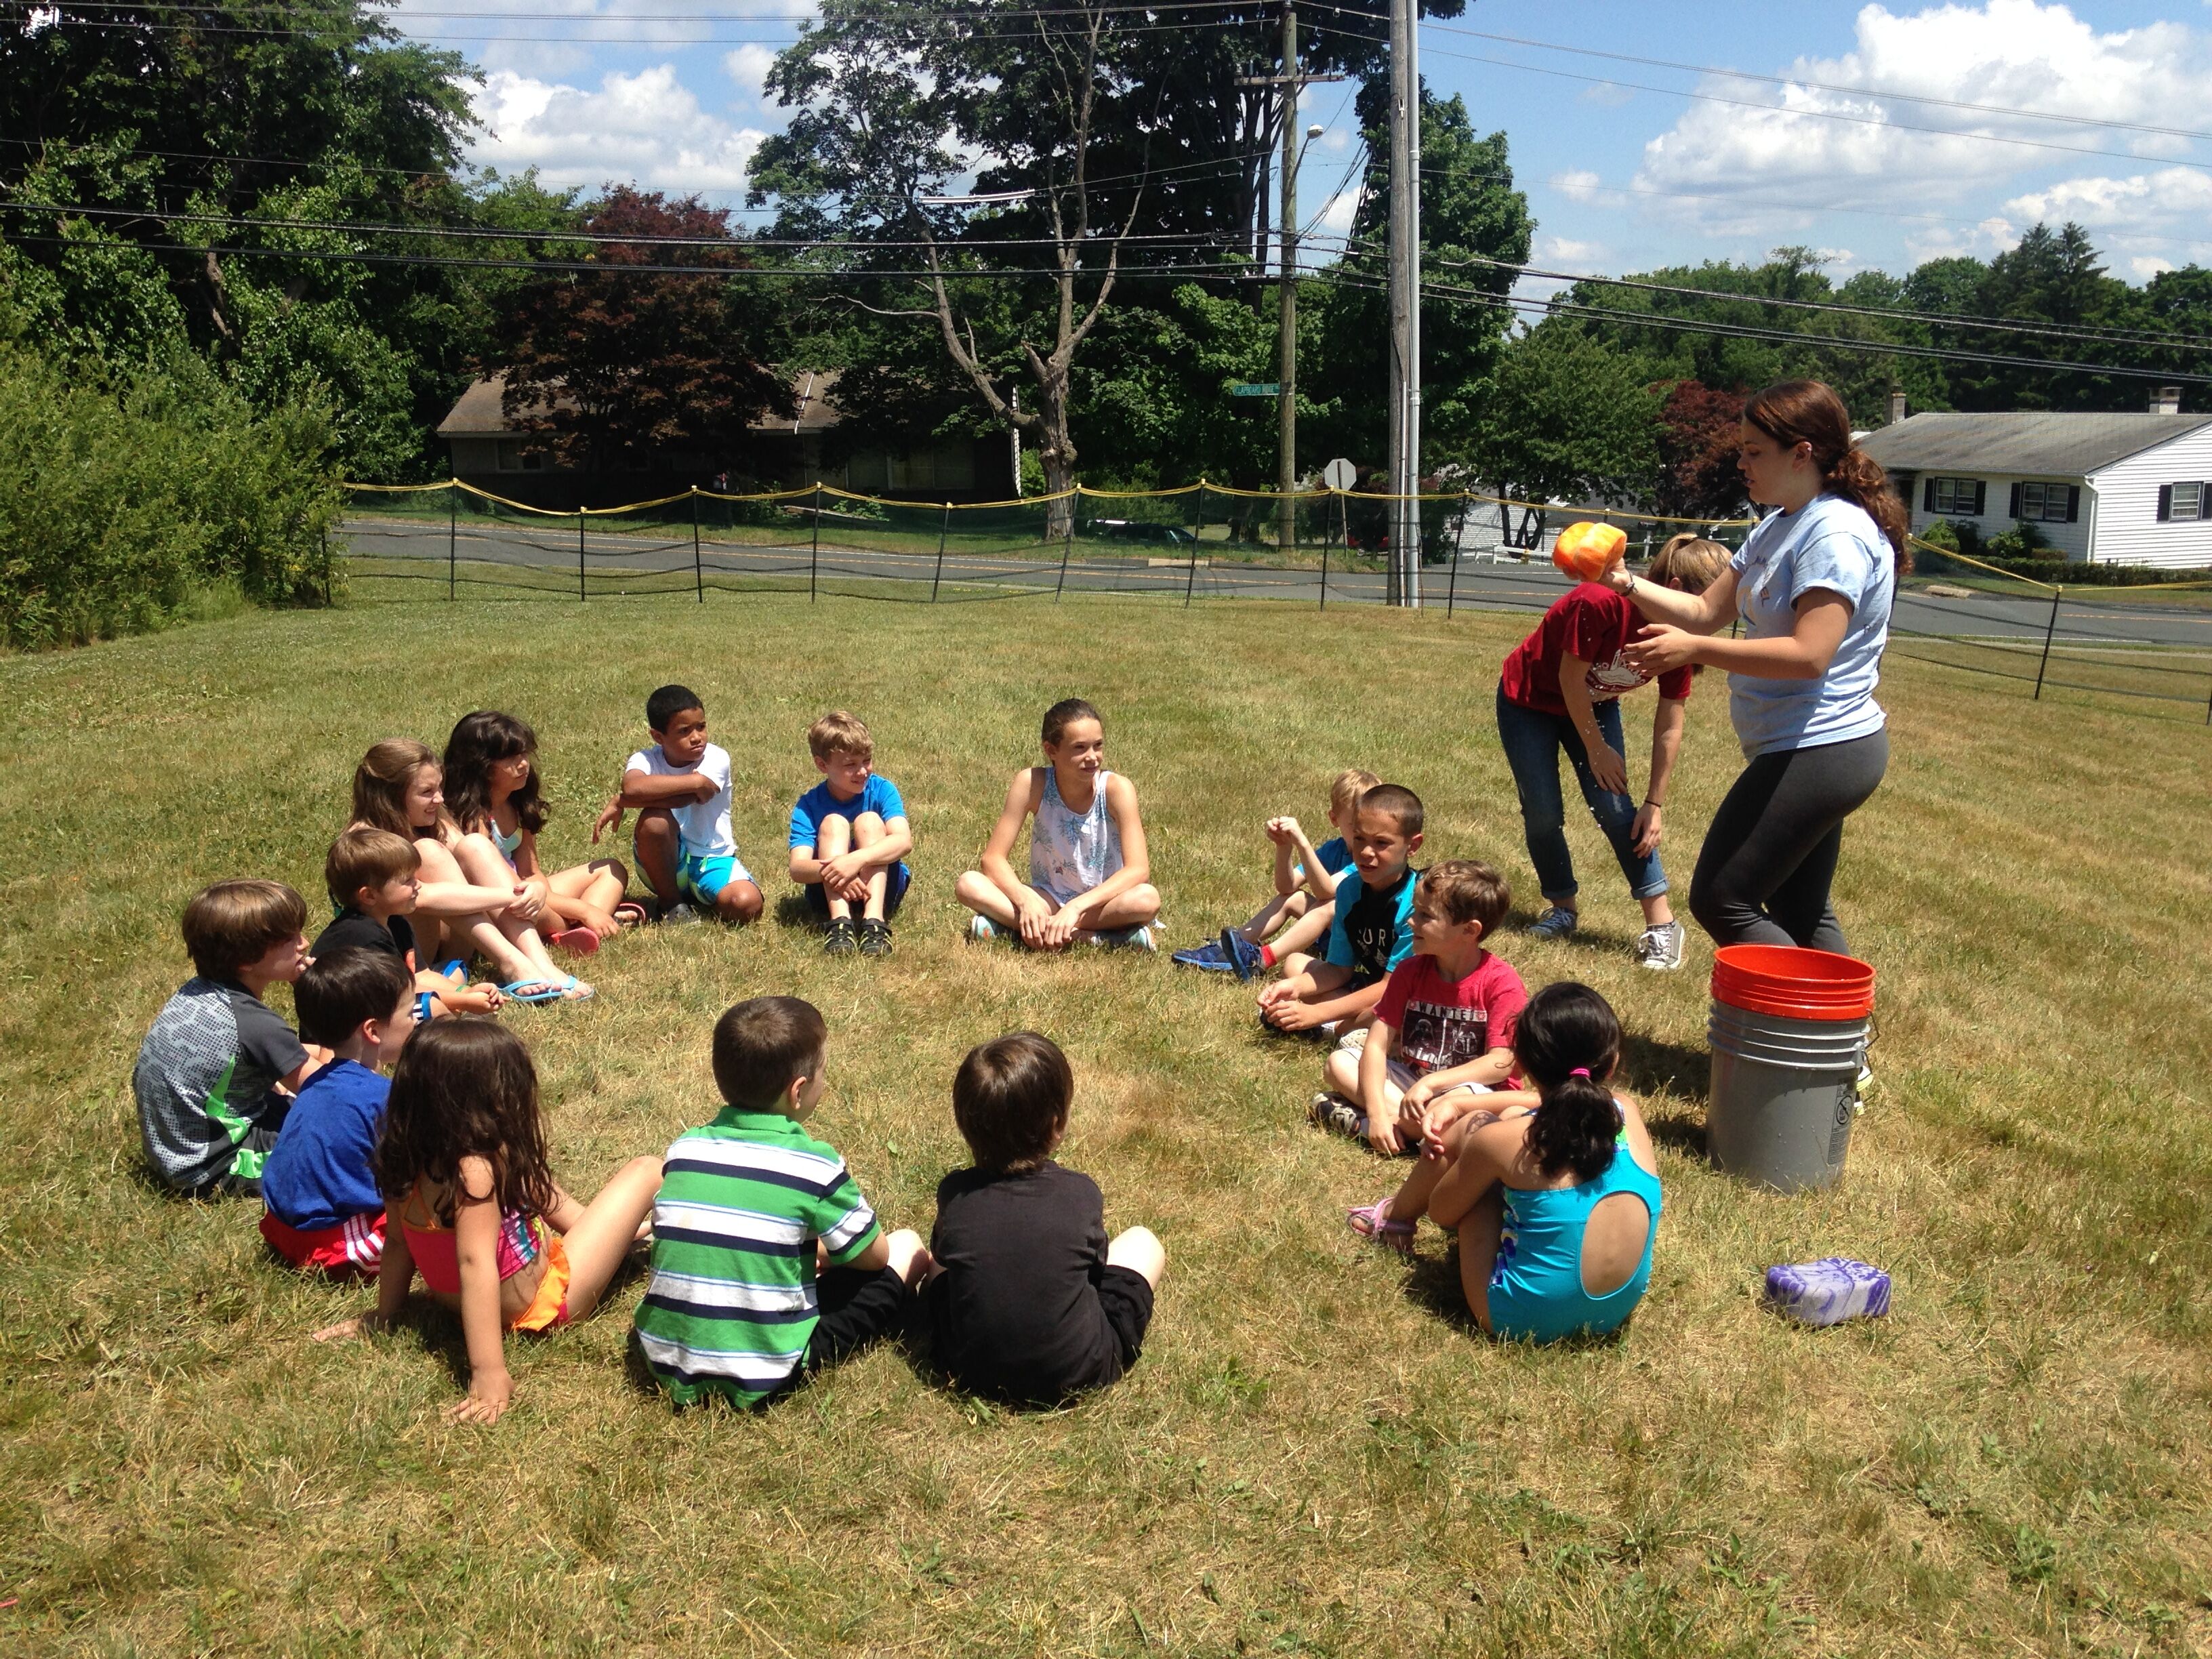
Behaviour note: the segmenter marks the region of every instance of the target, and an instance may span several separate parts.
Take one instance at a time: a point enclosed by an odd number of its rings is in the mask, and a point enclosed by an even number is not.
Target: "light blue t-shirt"
[[[847,801],[836,798],[826,779],[802,795],[793,807],[789,828],[789,846],[795,849],[817,847],[822,823],[831,817],[842,817],[850,821],[872,811],[886,822],[907,815],[898,787],[884,775],[872,774],[858,795]]]
[[[1736,602],[1750,639],[1786,637],[1795,630],[1796,600],[1814,589],[1832,592],[1847,601],[1851,612],[1842,640],[1825,676],[1816,680],[1771,678],[1730,672],[1731,718],[1746,757],[1819,746],[1868,736],[1885,726],[1886,714],[1873,697],[1890,618],[1894,586],[1893,549],[1869,514],[1851,501],[1825,493],[1794,513],[1776,513],[1754,527],[1730,563],[1738,576]]]

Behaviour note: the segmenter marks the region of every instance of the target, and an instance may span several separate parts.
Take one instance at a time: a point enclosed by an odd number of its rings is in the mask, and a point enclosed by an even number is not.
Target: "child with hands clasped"
[[[419,902],[421,853],[412,840],[384,830],[356,826],[335,840],[325,860],[325,884],[337,915],[315,939],[308,955],[314,961],[338,950],[363,949],[391,956],[405,967],[423,1001],[419,1012],[425,1018],[440,1014],[491,1012],[501,1005],[503,995],[495,986],[470,987],[463,962],[456,958],[442,971],[419,965],[416,933],[409,918]]]
[[[1346,1034],[1326,1064],[1331,1091],[1315,1098],[1312,1115],[1321,1124],[1366,1138],[1377,1153],[1390,1157],[1419,1143],[1431,1103],[1467,1091],[1486,1091],[1504,1083],[1512,1069],[1511,1045],[1516,1022],[1528,998],[1519,974],[1486,948],[1486,940],[1510,908],[1510,889],[1496,869],[1475,860],[1449,860],[1434,866],[1419,879],[1412,912],[1413,953],[1392,971],[1370,1027]]]
[[[891,952],[889,918],[896,913],[910,882],[910,872],[903,860],[915,845],[902,796],[894,782],[874,771],[872,738],[866,725],[849,713],[837,709],[816,720],[806,734],[810,752],[823,781],[798,799],[789,823],[789,873],[802,887],[809,908],[826,922],[825,954],[879,957]]]
[[[1417,874],[1409,861],[1422,843],[1424,810],[1419,798],[1403,786],[1384,783],[1365,792],[1355,810],[1352,841],[1353,868],[1338,880],[1326,950],[1319,959],[1296,953],[1284,960],[1285,977],[1262,993],[1258,1000],[1261,1020],[1278,1031],[1331,1033],[1364,1022],[1382,997],[1387,976],[1413,949],[1410,916]]]
[[[1634,1101],[1610,1088],[1622,1045],[1620,1022],[1603,997],[1587,986],[1559,981],[1537,992],[1522,1012],[1515,1032],[1515,1060],[1534,1092],[1488,1097],[1453,1114],[1450,1101],[1431,1107],[1424,1163],[1389,1204],[1388,1219],[1410,1229],[1422,1212],[1458,1237],[1461,1279],[1469,1310],[1484,1329],[1502,1339],[1547,1343],[1573,1335],[1608,1334],[1627,1322],[1648,1287],[1662,1201],[1652,1141]]]
[[[1354,816],[1360,796],[1382,781],[1374,774],[1354,769],[1340,772],[1331,786],[1328,819],[1338,834],[1314,847],[1297,818],[1285,815],[1266,819],[1262,831],[1273,848],[1273,897],[1243,925],[1228,927],[1207,944],[1174,953],[1174,963],[1215,972],[1233,972],[1242,981],[1279,963],[1294,951],[1306,951],[1325,936],[1340,877],[1352,866],[1350,841],[1354,832]],[[1282,931],[1271,945],[1267,939],[1279,927]]]
[[[471,1369],[467,1397],[447,1413],[458,1420],[491,1423],[504,1413],[515,1391],[503,1354],[507,1331],[540,1332],[588,1316],[641,1232],[661,1178],[661,1159],[640,1156],[619,1168],[588,1206],[563,1192],[548,1166],[537,1075],[520,1037],[486,1018],[462,1017],[421,1027],[403,1050],[393,1076],[374,1166],[388,1217],[374,1312],[316,1332],[317,1340],[364,1334],[396,1322],[418,1271],[431,1297],[460,1316]]]
[[[1158,914],[1159,896],[1151,884],[1147,846],[1133,784],[1104,768],[1103,717],[1088,702],[1070,698],[1052,705],[1043,718],[1041,739],[1048,764],[1017,772],[976,868],[962,875],[955,888],[959,901],[974,913],[969,936],[981,941],[1012,934],[1031,949],[1057,951],[1079,941],[1155,949],[1150,925]],[[1032,820],[1028,883],[1016,877],[1008,859],[1025,820]]]
[[[645,711],[653,744],[629,757],[620,787],[593,823],[592,842],[620,825],[625,808],[640,811],[633,844],[639,867],[660,902],[664,921],[699,921],[696,902],[731,925],[743,926],[757,919],[764,907],[761,889],[739,857],[732,827],[732,769],[727,751],[709,742],[702,701],[687,687],[669,684],[652,692]]]

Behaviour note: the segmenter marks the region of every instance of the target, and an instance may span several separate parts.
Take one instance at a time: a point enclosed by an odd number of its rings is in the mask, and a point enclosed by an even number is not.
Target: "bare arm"
[[[1588,689],[1589,660],[1564,652],[1559,661],[1558,690],[1583,746],[1588,763],[1601,786],[1616,795],[1629,793],[1625,757],[1612,748],[1598,725]]]
[[[1428,1206],[1431,1218],[1446,1231],[1456,1228],[1493,1186],[1500,1182],[1526,1138],[1526,1119],[1516,1119],[1510,1121],[1482,1125],[1468,1131],[1462,1140],[1460,1153],[1437,1185]]]
[[[1018,773],[1010,785],[1006,800],[979,859],[980,872],[991,881],[1019,908],[1050,909],[1042,897],[1016,875],[1009,861],[1012,848],[1027,817],[1035,811],[1042,795],[1039,769],[1030,768]]]
[[[1727,626],[1736,616],[1737,572],[1729,568],[1701,594],[1692,595],[1658,585],[1630,573],[1622,566],[1615,566],[1607,575],[1604,585],[1628,597],[1647,619],[1696,634],[1711,635]]]
[[[1686,704],[1682,700],[1662,697],[1655,713],[1649,783],[1632,830],[1633,849],[1641,855],[1656,850],[1662,839],[1662,812],[1674,765],[1680,753],[1686,725]]]
[[[1626,654],[1640,670],[1654,675],[1689,664],[1701,664],[1762,678],[1815,680],[1826,674],[1849,624],[1851,607],[1841,595],[1826,589],[1811,589],[1797,600],[1793,629],[1789,635],[1768,638],[1707,638],[1672,626],[1651,626],[1626,647]]]
[[[615,799],[623,807],[637,810],[702,803],[718,793],[719,784],[702,772],[695,770],[658,776],[641,769],[626,772]]]
[[[514,1383],[504,1361],[504,1334],[497,1254],[500,1214],[489,1161],[476,1157],[460,1160],[454,1229],[460,1285],[460,1316],[471,1369],[468,1397],[447,1413],[458,1420],[494,1423],[513,1399]]]

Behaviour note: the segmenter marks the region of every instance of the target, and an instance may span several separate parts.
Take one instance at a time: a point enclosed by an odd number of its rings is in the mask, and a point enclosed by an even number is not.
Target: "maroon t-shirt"
[[[1539,626],[1504,660],[1501,680],[1504,695],[1514,703],[1546,714],[1565,716],[1569,712],[1559,691],[1559,665],[1563,655],[1572,654],[1590,664],[1584,680],[1592,702],[1614,699],[1646,684],[1651,677],[1630,665],[1621,651],[1644,624],[1644,619],[1627,598],[1595,583],[1579,584],[1550,607]],[[1691,692],[1692,668],[1687,665],[1659,676],[1660,696],[1686,701]]]
[[[1509,1048],[1528,994],[1518,971],[1487,951],[1465,978],[1456,981],[1445,979],[1433,957],[1412,955],[1393,970],[1375,1017],[1397,1033],[1395,1056],[1419,1074],[1465,1065],[1498,1048]]]

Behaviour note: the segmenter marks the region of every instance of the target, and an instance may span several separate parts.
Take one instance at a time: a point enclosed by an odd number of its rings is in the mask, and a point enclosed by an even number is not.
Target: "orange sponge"
[[[1609,525],[1583,520],[1565,527],[1556,539],[1552,561],[1562,571],[1583,581],[1596,581],[1624,558],[1627,540],[1624,531]]]

